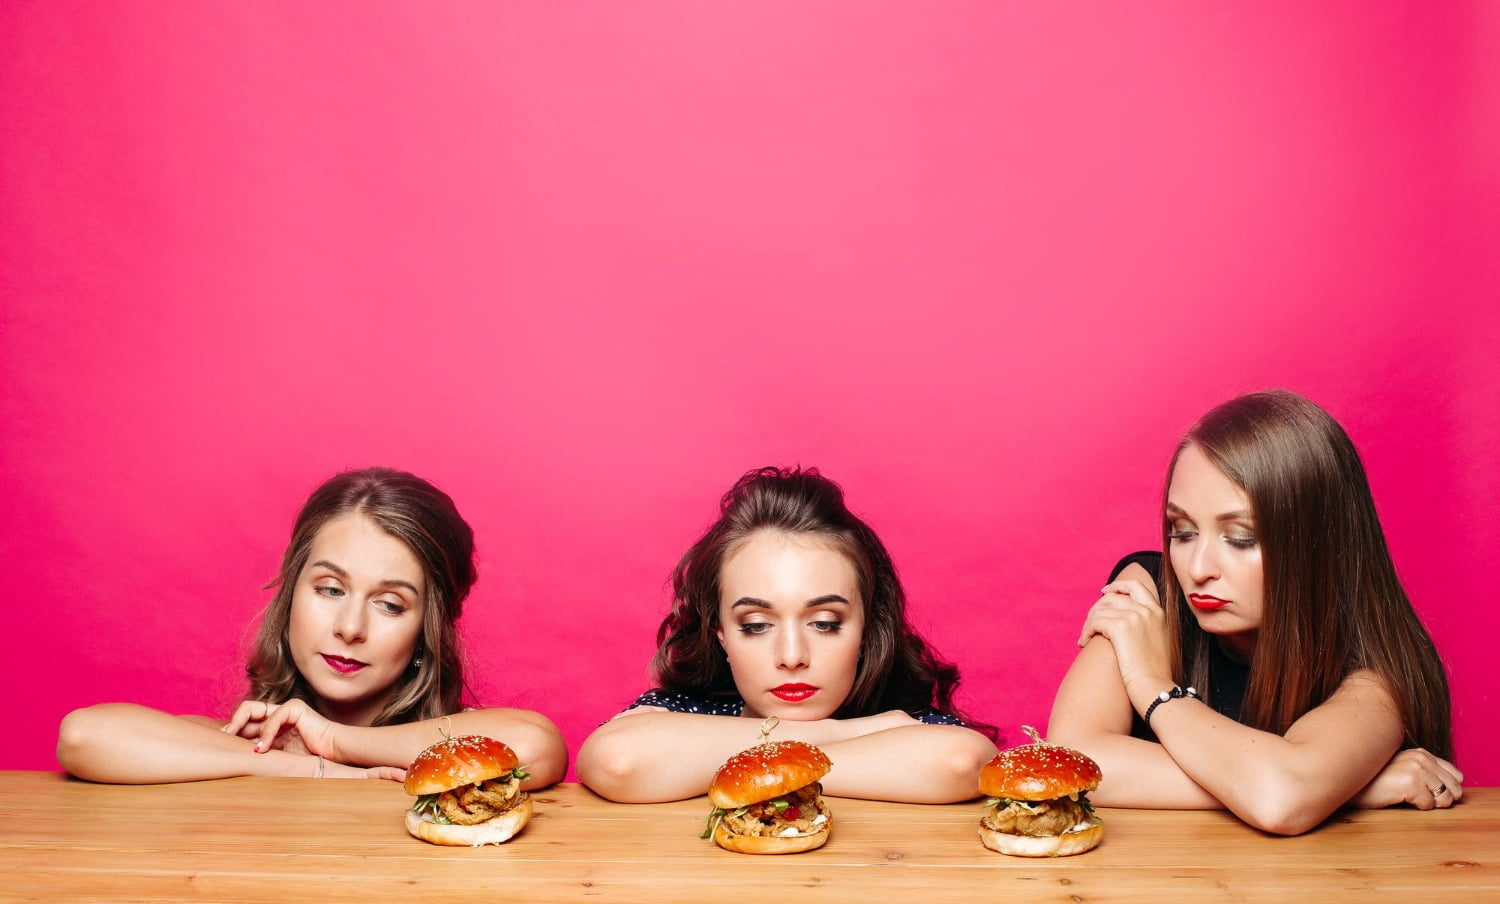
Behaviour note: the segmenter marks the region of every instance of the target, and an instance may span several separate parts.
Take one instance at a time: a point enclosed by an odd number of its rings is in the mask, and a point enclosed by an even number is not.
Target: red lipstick
[[[1189,594],[1189,602],[1198,609],[1210,611],[1220,609],[1230,604],[1231,601],[1220,599],[1211,595],[1201,594]]]
[[[787,702],[801,702],[810,698],[821,689],[811,685],[799,683],[788,683],[772,689],[770,693]]]
[[[357,660],[321,653],[319,654],[331,669],[341,674],[352,674],[368,666],[368,664]]]

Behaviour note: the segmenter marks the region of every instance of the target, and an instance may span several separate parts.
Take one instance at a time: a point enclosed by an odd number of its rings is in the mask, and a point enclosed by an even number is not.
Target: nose
[[[801,631],[794,628],[779,632],[776,645],[777,668],[783,670],[794,671],[806,668],[808,664],[808,646]]]
[[[352,645],[364,641],[367,627],[366,622],[367,606],[351,592],[344,600],[335,617],[333,628],[334,635],[344,643]]]
[[[1206,538],[1200,536],[1195,543],[1189,563],[1189,575],[1195,585],[1201,586],[1220,576],[1216,554],[1214,550],[1214,543]]]

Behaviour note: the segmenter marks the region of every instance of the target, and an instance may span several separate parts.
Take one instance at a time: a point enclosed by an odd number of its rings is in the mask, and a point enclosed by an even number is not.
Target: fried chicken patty
[[[1049,836],[1062,834],[1075,825],[1088,819],[1089,815],[1082,804],[1067,797],[1049,800],[1026,802],[1011,801],[1007,806],[997,806],[983,817],[982,824],[987,828],[1001,833],[1029,836]]]
[[[441,794],[437,798],[438,806],[442,813],[451,823],[459,825],[476,825],[487,821],[511,809],[528,797],[520,788],[521,780],[509,776],[506,780],[495,779],[476,784],[464,785]]]

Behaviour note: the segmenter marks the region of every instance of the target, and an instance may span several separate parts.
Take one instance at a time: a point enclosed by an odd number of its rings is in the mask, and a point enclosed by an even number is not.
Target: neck
[[[1247,665],[1252,662],[1258,635],[1254,630],[1243,633],[1219,636],[1215,639],[1222,651],[1232,659]]]
[[[389,701],[390,693],[366,700],[342,702],[319,699],[316,704],[317,710],[331,721],[344,725],[363,727],[370,727]]]

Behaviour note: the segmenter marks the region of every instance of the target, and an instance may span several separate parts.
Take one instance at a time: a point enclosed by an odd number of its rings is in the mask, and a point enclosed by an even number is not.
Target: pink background
[[[1118,554],[1155,543],[1158,490],[1173,442],[1212,403],[1276,385],[1307,393],[1343,421],[1364,455],[1397,565],[1451,670],[1461,764],[1478,784],[1500,784],[1493,658],[1497,480],[1500,5],[1470,4],[510,3],[42,3],[0,5],[0,482],[7,718],[0,768],[52,768],[56,723],[69,708],[109,699],[221,715],[240,692],[243,644],[305,493],[336,469],[378,463],[411,469],[451,491],[478,532],[482,572],[465,621],[475,682],[485,702],[539,708],[561,723],[572,747],[643,688],[670,567],[711,518],[717,497],[741,471],[767,463],[818,465],[840,482],[896,555],[920,626],[965,672],[966,703],[1017,739],[1021,722],[1043,725],[1085,610]]]

